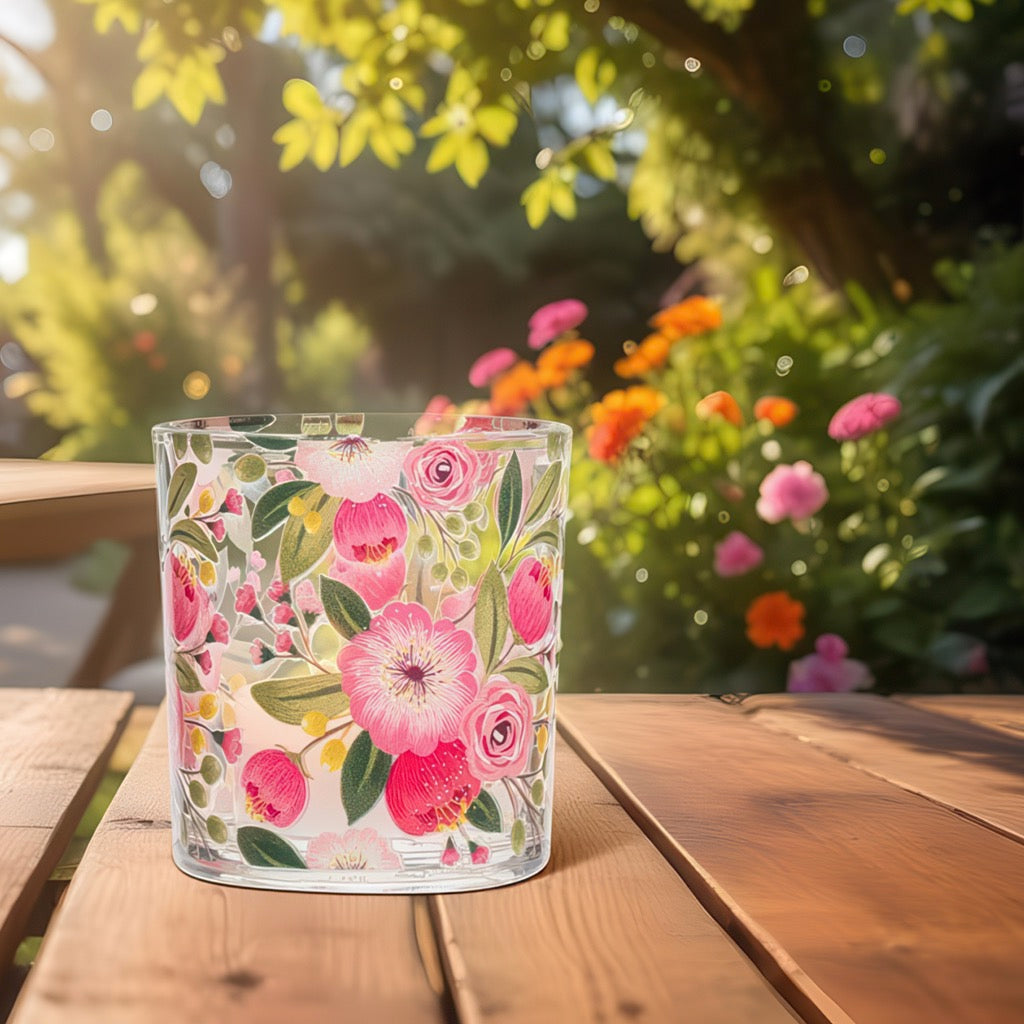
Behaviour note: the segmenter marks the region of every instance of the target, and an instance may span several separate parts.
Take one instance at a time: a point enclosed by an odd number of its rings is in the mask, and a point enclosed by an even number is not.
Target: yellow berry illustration
[[[203,731],[197,727],[191,730],[190,739],[190,743],[193,753],[197,755],[203,752],[206,747],[206,740]]]
[[[212,586],[216,580],[216,570],[212,562],[204,561],[201,565],[199,575],[200,580],[204,586]]]
[[[247,680],[244,674],[240,673],[234,673],[227,680],[228,685],[232,693],[233,693],[245,685],[246,685]]]
[[[301,720],[301,726],[306,733],[314,737],[320,737],[325,733],[328,722],[327,716],[321,712],[315,710],[306,713]]]
[[[298,517],[303,516],[307,513],[308,509],[302,498],[296,495],[290,499],[287,508],[289,515]]]
[[[216,695],[208,693],[203,695],[199,702],[199,712],[202,718],[207,719],[211,719],[217,713],[218,707],[218,703]]]
[[[237,722],[237,717],[234,708],[231,704],[227,703],[222,707],[222,722],[225,729],[229,729],[235,726]]]
[[[317,533],[320,529],[322,524],[322,516],[317,511],[310,511],[304,516],[303,524],[307,532],[313,534]]]
[[[214,497],[211,488],[206,488],[201,493],[199,497],[199,509],[200,513],[205,515],[213,509],[214,503]]]
[[[325,743],[321,751],[320,760],[321,765],[327,768],[332,772],[339,770],[342,766],[344,762],[348,751],[343,741],[339,739],[333,739]]]
[[[536,738],[538,753],[543,754],[548,744],[549,734],[548,728],[546,724],[542,724],[537,731],[537,740]]]

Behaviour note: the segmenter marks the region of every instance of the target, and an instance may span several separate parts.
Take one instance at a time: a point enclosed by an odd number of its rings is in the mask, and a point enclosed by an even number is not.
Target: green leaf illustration
[[[521,509],[523,491],[521,469],[517,454],[513,452],[504,472],[498,494],[497,521],[499,529],[501,547],[504,548],[517,526]]]
[[[342,715],[348,711],[349,702],[341,687],[341,675],[336,673],[287,678],[275,678],[254,684],[251,690],[252,697],[267,713],[277,720],[292,725],[300,725],[305,714],[311,711],[319,711],[331,719]]]
[[[531,658],[518,658],[500,667],[498,671],[510,681],[518,684],[530,694],[538,694],[543,692],[547,689],[549,682],[546,670],[542,664]]]
[[[279,552],[279,566],[282,580],[288,582],[303,574],[317,564],[331,544],[333,537],[332,523],[342,500],[326,495],[318,486],[302,496],[309,510],[305,516],[289,516],[283,531]],[[319,517],[316,530],[308,530],[307,525],[309,513],[316,513]]]
[[[297,496],[302,497],[308,492],[313,490],[316,485],[303,479],[281,483],[271,488],[260,497],[253,511],[252,524],[252,534],[254,541],[264,537],[289,518],[288,505],[292,498]]]
[[[528,537],[526,543],[531,547],[540,544],[545,544],[557,549],[561,547],[562,537],[562,523],[560,518],[556,516],[545,521],[536,528]]]
[[[192,434],[190,440],[192,449],[197,458],[204,464],[210,464],[213,454],[213,443],[209,436],[205,434]]]
[[[509,627],[508,599],[504,581],[493,562],[481,577],[477,593],[474,631],[479,649],[484,660],[485,672],[490,672],[500,658]]]
[[[266,464],[262,457],[254,453],[249,453],[240,457],[234,465],[234,471],[238,480],[244,483],[254,482],[262,478],[266,472]]]
[[[362,597],[348,586],[328,576],[320,576],[320,593],[325,612],[330,622],[339,633],[349,639],[368,628],[371,621],[371,612]]]
[[[208,795],[206,790],[202,783],[196,779],[192,779],[188,784],[189,796],[192,804],[198,808],[205,808],[208,802]]]
[[[511,845],[513,853],[517,856],[521,855],[525,849],[526,835],[525,822],[521,819],[517,819],[512,826],[510,836]]]
[[[221,843],[227,842],[228,834],[227,826],[224,821],[219,817],[215,815],[210,815],[206,820],[206,828],[210,837],[214,842]]]
[[[185,520],[176,524],[172,530],[169,539],[171,543],[178,542],[185,544],[204,557],[211,561],[217,561],[218,553],[211,536],[205,527],[193,520]]]
[[[205,755],[201,761],[199,771],[204,781],[211,785],[217,782],[221,775],[221,764],[217,757],[210,755]]]
[[[486,790],[482,790],[478,796],[466,811],[467,820],[476,827],[487,832],[498,833],[502,831],[502,822],[500,810],[495,800]]]
[[[187,452],[188,444],[188,438],[186,434],[182,433],[176,433],[172,435],[172,443],[174,452],[178,459],[183,458]]]
[[[362,732],[353,743],[344,761],[341,774],[341,792],[342,802],[350,825],[368,812],[377,802],[383,793],[393,759],[374,745],[367,732]]]
[[[281,836],[266,829],[253,826],[241,826],[236,833],[240,853],[246,862],[255,866],[305,869],[306,865],[301,856],[293,845]]]
[[[197,674],[189,660],[183,655],[179,653],[175,655],[175,672],[177,684],[181,692],[192,693],[200,691],[202,687]]]
[[[169,483],[167,497],[167,511],[168,517],[173,517],[181,510],[186,498],[194,486],[198,471],[195,463],[187,462],[179,465],[175,470]]]
[[[266,450],[275,451],[285,451],[295,447],[296,443],[295,439],[273,435],[245,434],[246,438],[252,443]]]
[[[562,465],[561,460],[557,460],[547,467],[532,493],[524,516],[524,526],[528,526],[548,514],[557,495],[561,476]]]

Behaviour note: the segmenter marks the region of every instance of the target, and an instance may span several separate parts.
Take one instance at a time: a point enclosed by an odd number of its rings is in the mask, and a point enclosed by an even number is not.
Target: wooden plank
[[[893,699],[917,708],[962,719],[987,728],[998,730],[1020,740],[1024,740],[1024,695],[993,695],[899,695]]]
[[[727,914],[734,907],[854,1020],[879,1024],[1019,1024],[1024,1012],[1024,850],[1021,845],[933,803],[852,768],[809,745],[759,727],[733,709],[705,698],[560,697],[566,734],[625,801],[714,913]]]
[[[675,872],[571,749],[560,749],[556,766],[552,860],[542,874],[522,884],[484,892],[430,897],[459,1020],[502,1024],[628,1020],[662,1022],[684,1019],[707,1024],[765,1023],[799,1020],[699,904]]]
[[[28,923],[32,910],[103,775],[104,768],[124,724],[132,701],[131,694],[43,689],[0,689],[0,912],[0,971],[9,963]]]
[[[153,465],[136,463],[65,462],[34,459],[5,459],[0,459],[0,505],[47,500],[54,498],[136,490],[153,491],[155,487],[155,474]]]
[[[12,1014],[11,1024],[40,1024],[58,1019],[64,1024],[158,1024],[194,1020],[245,1020],[248,1024],[340,1020],[443,1022],[439,996],[431,987],[417,948],[413,901],[409,897],[363,896],[256,891],[204,883],[185,876],[172,864],[169,816],[166,715],[161,712],[145,745],[90,844]]]
[[[1024,841],[1024,733],[1017,739],[941,714],[929,714],[912,707],[872,695],[836,694],[793,695],[766,694],[749,697],[738,707],[758,725],[791,735],[822,749],[853,766],[986,823],[1018,841]],[[1024,713],[1024,697],[1018,699]]]

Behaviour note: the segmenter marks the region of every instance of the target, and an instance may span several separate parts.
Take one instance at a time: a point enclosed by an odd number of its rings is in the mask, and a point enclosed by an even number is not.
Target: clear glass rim
[[[335,412],[236,414],[206,416],[162,422],[153,426],[152,434],[155,439],[182,432],[203,434],[213,441],[235,443],[251,435],[283,441],[327,441],[354,435],[364,436],[366,427],[377,428],[368,432],[369,440],[388,441],[466,437],[469,433],[486,435],[488,439],[515,441],[526,437],[571,436],[572,430],[566,423],[529,417],[450,412],[434,413],[397,412]]]

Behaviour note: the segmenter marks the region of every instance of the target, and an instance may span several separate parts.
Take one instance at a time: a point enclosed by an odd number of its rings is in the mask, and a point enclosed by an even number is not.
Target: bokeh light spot
[[[153,293],[147,292],[136,294],[129,302],[129,308],[131,312],[137,316],[145,316],[153,312],[156,308],[158,304],[158,299]]]
[[[203,371],[196,370],[189,373],[183,380],[182,387],[184,392],[187,397],[193,400],[199,400],[205,397],[208,393],[210,389],[211,383],[210,377]]]
[[[99,108],[93,112],[90,118],[90,124],[93,129],[99,132],[106,132],[112,127],[113,121],[111,113],[104,108]]]
[[[55,138],[53,132],[46,128],[36,128],[29,136],[28,140],[31,147],[39,152],[47,152],[51,150],[55,143]]]
[[[848,56],[855,59],[863,57],[867,50],[867,43],[863,38],[857,35],[850,35],[845,38],[842,45],[844,53]]]

